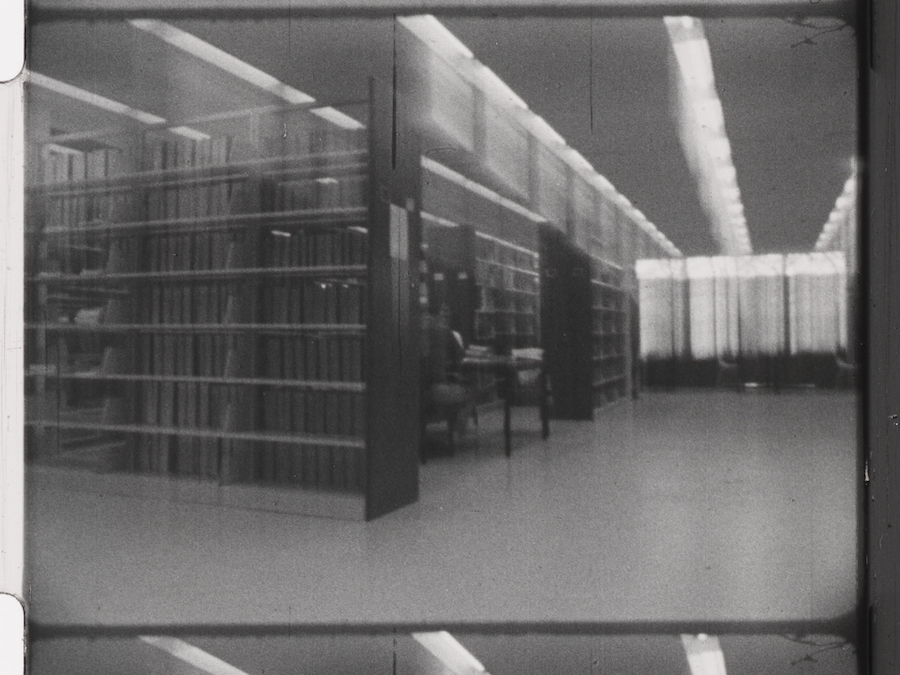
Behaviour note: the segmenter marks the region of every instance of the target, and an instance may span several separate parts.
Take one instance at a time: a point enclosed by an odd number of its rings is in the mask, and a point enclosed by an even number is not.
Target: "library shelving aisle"
[[[423,242],[426,246],[426,258],[438,277],[432,273],[429,282],[453,308],[459,307],[456,329],[460,330],[466,342],[489,346],[500,352],[507,352],[511,349],[539,347],[541,343],[539,277],[538,226],[544,219],[494,191],[433,160],[422,158]]]
[[[107,137],[53,137],[41,147],[45,177],[29,192],[29,454],[37,464],[88,469],[101,478],[112,471],[120,488],[164,497],[358,519],[371,518],[417,499],[417,476],[414,397],[403,383],[416,380],[398,351],[410,347],[408,294],[397,292],[409,261],[409,205],[390,171],[378,176],[388,160],[379,161],[378,104],[373,101],[351,104],[369,114],[369,128],[333,108],[298,106],[219,115]],[[403,321],[372,320],[392,314]],[[391,429],[378,420],[393,419]]]

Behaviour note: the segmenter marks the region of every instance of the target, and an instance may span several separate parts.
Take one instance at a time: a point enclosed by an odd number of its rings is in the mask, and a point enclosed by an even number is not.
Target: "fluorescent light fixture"
[[[728,138],[723,136],[719,138],[709,140],[707,144],[709,153],[714,160],[721,162],[731,162],[731,150]]]
[[[595,174],[593,178],[593,184],[597,187],[602,191],[609,193],[610,195],[614,195],[615,189],[611,182],[604,176],[600,174]]]
[[[279,80],[273,76],[257,68],[195,36],[162,21],[153,19],[135,19],[128,22],[137,29],[146,32],[183,51],[230,74],[238,79],[267,92],[290,104],[301,105],[315,102],[315,98]],[[364,125],[342,112],[330,107],[324,107],[310,111],[315,115],[342,128],[353,130],[362,129]]]
[[[692,675],[726,675],[726,669],[724,655],[717,637],[702,634],[698,635],[682,635],[682,641]]]
[[[723,109],[718,98],[697,99],[694,103],[694,112],[697,122],[704,131],[708,132],[712,132],[718,135],[724,132],[724,120]]]
[[[566,142],[542,117],[535,115],[530,125],[532,133],[540,140],[549,146],[556,144],[566,147]]]
[[[83,102],[96,107],[136,120],[145,124],[157,124],[166,122],[164,118],[131,107],[114,100],[104,97],[33,71],[28,71],[28,81],[32,84],[54,92]]]
[[[684,72],[688,83],[700,89],[708,89],[714,87],[714,76],[708,46],[701,23],[695,19],[689,28],[685,28],[680,22],[672,21],[670,17],[666,17],[665,22],[673,41],[677,60]]]
[[[32,84],[116,114],[133,119],[144,124],[152,125],[165,124],[165,118],[132,107],[117,101],[107,98],[33,71],[28,72],[28,81]],[[194,140],[204,140],[210,138],[207,134],[185,126],[180,126],[168,129],[173,133]]]
[[[481,76],[484,89],[489,93],[493,94],[493,98],[509,105],[525,110],[529,109],[527,104],[498,76],[487,66],[478,62],[479,67],[478,70]]]
[[[398,18],[398,22],[412,32],[421,40],[429,43],[432,48],[439,54],[447,58],[455,56],[460,56],[471,59],[475,57],[473,53],[450,31],[432,15],[419,15],[421,16],[403,17]]]
[[[723,191],[724,196],[729,199],[739,198],[740,194],[736,184],[736,168],[728,162],[728,165],[723,164],[715,168],[715,172],[720,181],[728,186]]]
[[[716,91],[711,54],[701,21],[688,17],[665,17],[664,22],[668,31],[677,71],[679,134],[685,156],[697,182],[698,195],[709,219],[711,230],[718,242],[722,253],[728,255],[749,255],[752,251],[737,182],[737,173],[732,160],[731,149],[725,129],[724,115],[721,102]]]
[[[447,667],[454,675],[474,675],[487,673],[484,666],[460,643],[449,633],[444,631],[436,632],[421,632],[412,634],[413,638]]]
[[[420,215],[422,220],[435,225],[447,228],[457,228],[460,226],[456,223],[447,219],[422,211]]]
[[[835,238],[844,226],[851,228],[855,226],[851,216],[857,205],[856,182],[856,162],[853,160],[851,176],[845,182],[842,192],[838,197],[832,210],[814,246],[814,251],[823,251],[832,246]]]
[[[170,132],[194,140],[206,140],[210,138],[209,134],[184,126],[179,126],[168,129]]]
[[[168,653],[177,659],[209,675],[249,675],[244,671],[239,669],[207,652],[184,641],[176,638],[160,636],[139,636],[141,641]]]
[[[847,209],[854,202],[854,198],[847,194],[842,194],[836,201],[835,205],[837,209],[842,211]]]
[[[311,113],[344,129],[353,130],[363,129],[364,125],[355,119],[336,109],[331,107],[312,109]]]
[[[576,169],[580,169],[583,173],[585,178],[589,178],[594,173],[594,169],[588,160],[581,155],[578,151],[570,147],[563,152],[566,158],[571,166]]]
[[[150,34],[183,51],[228,73],[241,80],[266,91],[291,104],[301,104],[313,102],[314,98],[282,82],[276,78],[197,37],[162,21],[153,19],[135,19],[128,22],[135,28]]]
[[[54,143],[48,143],[43,146],[48,150],[56,153],[68,155],[80,155],[83,153],[79,150],[76,150],[72,148]]]

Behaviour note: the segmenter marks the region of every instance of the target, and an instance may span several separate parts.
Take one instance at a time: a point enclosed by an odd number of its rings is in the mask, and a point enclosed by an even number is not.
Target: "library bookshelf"
[[[610,403],[627,394],[630,384],[630,349],[632,341],[626,275],[622,267],[595,254],[591,254],[576,245],[558,229],[548,225],[541,229],[541,301],[545,351],[554,394],[552,414],[561,419],[589,420],[593,418],[594,409]]]
[[[510,349],[536,347],[540,345],[539,287],[539,256],[537,252],[483,232],[475,232],[475,274],[477,297],[475,312],[475,342],[495,345],[499,351],[504,352]]]
[[[613,401],[627,394],[629,373],[628,352],[631,344],[629,330],[629,306],[624,288],[624,271],[619,266],[592,255],[590,259],[592,362],[592,378],[593,402],[596,407]]]
[[[368,114],[367,124],[330,122],[320,105],[270,108],[206,117],[178,125],[70,138],[53,136],[39,148],[44,174],[28,192],[27,399],[29,460],[54,467],[86,468],[132,490],[151,491],[155,480],[162,495],[310,514],[361,519],[374,517],[417,498],[415,415],[392,434],[380,420],[393,418],[412,396],[397,379],[411,376],[398,364],[399,354],[381,345],[409,341],[385,315],[409,316],[396,287],[408,263],[409,206],[377,157],[384,147],[374,130],[386,104],[374,91],[370,101],[355,104]]]

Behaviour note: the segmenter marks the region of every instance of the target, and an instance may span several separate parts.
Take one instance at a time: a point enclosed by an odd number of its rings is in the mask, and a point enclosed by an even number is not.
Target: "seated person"
[[[423,317],[422,335],[423,341],[422,349],[423,369],[423,376],[427,385],[446,384],[458,382],[457,372],[459,364],[466,352],[460,335],[449,327],[449,311],[445,303],[440,308],[430,307],[428,312]]]
[[[439,307],[429,307],[429,312],[423,317],[422,334],[422,371],[424,402],[423,415],[441,414],[448,424],[449,442],[452,450],[454,433],[459,413],[470,404],[470,391],[461,380],[458,373],[458,366],[465,353],[463,342],[460,336],[450,328],[448,319],[449,313],[446,304]]]

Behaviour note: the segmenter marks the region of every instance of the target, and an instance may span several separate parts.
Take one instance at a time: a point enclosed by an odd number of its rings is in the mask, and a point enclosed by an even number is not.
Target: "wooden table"
[[[538,370],[539,402],[539,411],[542,427],[542,439],[549,438],[549,388],[543,359],[529,357],[525,358],[499,355],[466,355],[459,364],[459,370],[466,372],[490,372],[498,377],[499,392],[504,402],[504,423],[505,453],[508,458],[511,454],[511,409],[515,393],[517,373]]]

